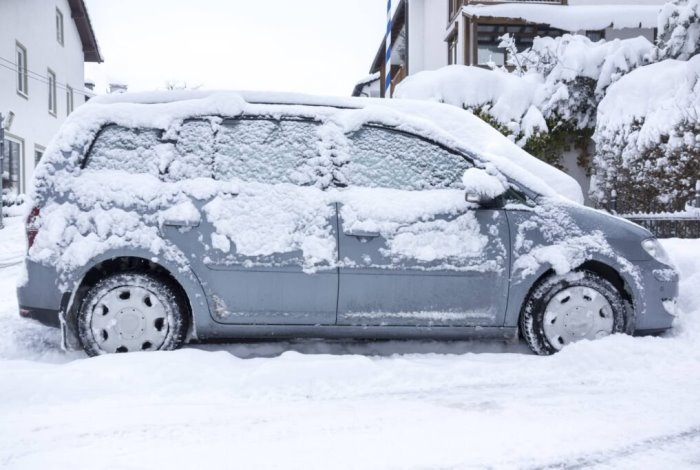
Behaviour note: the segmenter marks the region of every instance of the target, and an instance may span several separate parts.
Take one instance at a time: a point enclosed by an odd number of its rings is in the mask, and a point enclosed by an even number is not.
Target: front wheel
[[[181,345],[185,337],[187,325],[186,313],[176,291],[171,284],[152,274],[135,272],[112,274],[90,288],[81,303],[78,313],[78,333],[81,345],[88,355],[93,356],[102,354],[175,349]]]
[[[520,322],[521,333],[532,350],[538,355],[550,355],[560,350],[568,344],[585,339],[591,340],[626,331],[626,309],[624,300],[617,289],[608,281],[596,274],[586,271],[581,271],[562,277],[550,277],[540,282],[533,290],[526,301],[521,313]]]

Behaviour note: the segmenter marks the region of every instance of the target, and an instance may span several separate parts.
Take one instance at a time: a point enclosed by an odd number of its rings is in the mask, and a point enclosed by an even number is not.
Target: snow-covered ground
[[[664,242],[682,273],[682,317],[673,333],[663,338],[632,338],[623,336],[576,344],[553,357],[532,356],[524,345],[474,342],[340,342],[310,341],[191,346],[177,352],[118,355],[88,359],[81,353],[62,353],[58,332],[18,318],[14,288],[23,241],[20,219],[10,219],[0,234],[0,457],[0,468],[16,469],[257,468],[303,469],[384,468],[407,469],[509,468],[700,468],[700,279],[700,240],[669,240]]]

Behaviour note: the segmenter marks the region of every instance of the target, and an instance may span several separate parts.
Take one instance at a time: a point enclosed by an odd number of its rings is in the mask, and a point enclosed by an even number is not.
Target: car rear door
[[[181,248],[191,261],[207,295],[213,320],[226,324],[295,325],[335,324],[338,286],[337,257],[337,217],[334,203],[328,201],[327,193],[315,185],[312,163],[318,152],[317,123],[305,120],[258,116],[223,120],[197,120],[185,122],[178,131],[174,146],[174,154],[167,166],[166,178],[184,181],[193,197],[192,202],[201,216],[194,225],[181,217],[163,221],[163,230],[167,238]]]
[[[366,126],[350,136],[350,162],[342,169],[349,184],[339,197],[339,238],[340,284],[338,304],[338,323],[342,325],[369,326],[502,326],[507,302],[510,248],[507,218],[502,209],[483,209],[467,203],[461,185],[461,175],[471,164],[465,157],[414,135],[380,127]]]

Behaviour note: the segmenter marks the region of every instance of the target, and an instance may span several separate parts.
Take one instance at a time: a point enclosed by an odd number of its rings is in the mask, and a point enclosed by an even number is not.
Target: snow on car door
[[[335,205],[328,201],[327,193],[315,186],[310,166],[318,151],[317,123],[291,119],[241,118],[213,122],[193,121],[184,124],[179,132],[178,151],[180,161],[207,161],[211,178],[217,182],[236,182],[236,190],[215,191],[198,205],[203,216],[196,230],[170,230],[170,238],[188,247],[207,295],[214,321],[227,324],[306,324],[334,324],[336,320],[337,286],[337,245]],[[188,182],[193,188],[193,193],[204,192],[211,179],[190,178]],[[194,143],[208,141],[208,147]],[[171,171],[178,168],[174,161]]]
[[[339,292],[338,323],[344,325],[443,326],[494,326],[502,324],[506,306],[508,287],[508,226],[504,211],[479,208],[466,202],[460,181],[462,173],[472,165],[464,157],[413,135],[377,127],[365,127],[350,136],[350,162],[343,169],[350,187],[340,191],[339,218],[340,287]]]

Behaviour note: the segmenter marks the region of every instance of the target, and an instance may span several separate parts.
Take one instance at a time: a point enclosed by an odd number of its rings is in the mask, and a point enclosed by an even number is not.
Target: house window
[[[17,76],[17,92],[26,97],[28,94],[28,79],[27,56],[27,52],[26,48],[19,43],[16,43],[16,54]]]
[[[594,31],[586,31],[586,36],[593,42],[597,42],[605,38],[605,31],[603,30],[596,30]]]
[[[3,189],[19,195],[20,189],[20,168],[22,148],[21,142],[7,139],[6,138],[4,148],[4,156],[2,164]]]
[[[55,116],[57,108],[57,91],[56,76],[54,72],[49,69],[48,72],[48,105],[49,113]]]
[[[63,14],[57,7],[56,12],[56,37],[59,44],[63,46],[64,44],[64,29]]]
[[[550,27],[546,25],[528,24],[477,24],[477,64],[482,66],[491,65],[502,66],[506,65],[507,59],[507,55],[504,49],[499,47],[503,35],[510,34],[515,40],[516,48],[520,52],[532,46],[535,37],[560,37],[564,32],[558,29]]]
[[[39,164],[40,161],[43,156],[44,152],[45,151],[43,147],[36,146],[35,148],[34,155],[34,162],[35,166]]]
[[[74,95],[73,88],[67,85],[66,90],[66,111],[67,115],[70,115],[74,109]]]
[[[447,43],[448,41],[448,65],[452,65],[457,64],[457,47],[458,35],[454,34],[448,38]]]

